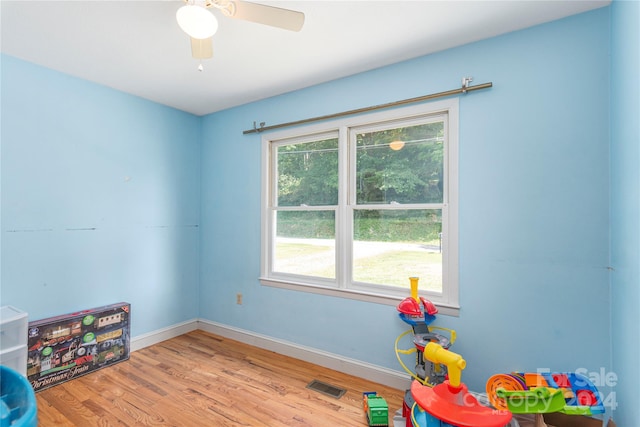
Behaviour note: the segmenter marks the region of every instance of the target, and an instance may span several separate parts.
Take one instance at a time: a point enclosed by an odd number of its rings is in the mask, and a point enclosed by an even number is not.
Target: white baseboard
[[[411,377],[403,372],[394,370],[309,347],[303,346],[297,344],[234,327],[206,320],[200,319],[198,323],[200,329],[214,334],[278,353],[351,375],[401,390],[409,389]]]
[[[131,351],[135,351],[187,333],[192,331],[198,329],[198,319],[193,319],[145,334],[134,337],[131,340]]]
[[[185,334],[194,330],[199,329],[227,338],[246,343],[250,345],[268,350],[294,358],[307,361],[311,363],[401,390],[407,389],[410,385],[410,377],[403,372],[394,370],[309,347],[304,346],[223,324],[201,319],[193,319],[172,326],[131,338],[131,351],[136,351],[163,341]]]

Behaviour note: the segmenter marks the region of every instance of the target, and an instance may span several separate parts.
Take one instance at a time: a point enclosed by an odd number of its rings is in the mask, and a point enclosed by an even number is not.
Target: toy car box
[[[130,304],[122,302],[115,304],[40,320],[29,322],[28,333],[27,377],[36,392],[102,368],[128,359],[130,350]]]

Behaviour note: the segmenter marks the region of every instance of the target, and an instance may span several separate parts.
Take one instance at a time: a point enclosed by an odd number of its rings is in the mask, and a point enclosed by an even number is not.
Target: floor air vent
[[[321,393],[338,399],[347,392],[346,390],[323,382],[318,380],[313,380],[305,387]]]

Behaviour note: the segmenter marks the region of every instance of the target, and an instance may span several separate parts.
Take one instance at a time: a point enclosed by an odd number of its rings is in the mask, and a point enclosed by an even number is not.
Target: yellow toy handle
[[[426,359],[434,363],[443,364],[447,366],[449,378],[449,384],[453,387],[460,387],[462,370],[466,368],[466,361],[458,354],[445,349],[440,345],[430,341],[425,347],[424,351],[424,355]]]
[[[419,278],[417,277],[411,277],[409,278],[410,282],[411,296],[416,302],[420,303],[419,297],[418,294],[418,284]]]

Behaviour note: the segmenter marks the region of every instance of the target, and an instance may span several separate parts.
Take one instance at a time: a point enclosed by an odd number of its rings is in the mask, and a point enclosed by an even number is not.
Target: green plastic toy
[[[388,426],[388,405],[385,399],[377,395],[377,392],[363,392],[363,401],[365,413],[367,417],[368,425],[372,427],[375,426]]]

